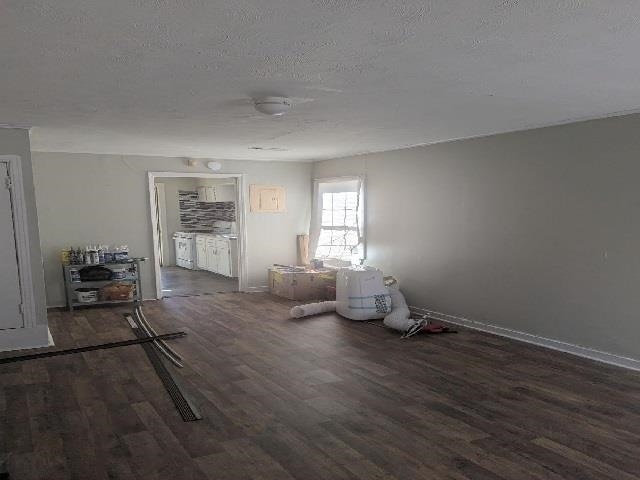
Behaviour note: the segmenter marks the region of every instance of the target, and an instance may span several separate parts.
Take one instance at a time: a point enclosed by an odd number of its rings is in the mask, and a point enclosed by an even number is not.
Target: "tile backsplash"
[[[215,221],[236,221],[235,208],[235,202],[202,202],[198,201],[198,193],[194,191],[178,191],[179,201],[180,222],[183,228],[187,230],[206,230],[213,229]]]

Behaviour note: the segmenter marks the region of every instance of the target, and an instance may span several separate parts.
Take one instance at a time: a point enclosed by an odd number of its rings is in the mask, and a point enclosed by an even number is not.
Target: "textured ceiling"
[[[381,0],[0,0],[0,123],[32,126],[33,150],[230,158],[302,160],[327,158],[514,130],[637,109],[640,105],[640,2],[633,0],[496,0],[385,1]],[[283,118],[269,118],[254,111],[249,98],[264,94],[278,94],[305,99]]]

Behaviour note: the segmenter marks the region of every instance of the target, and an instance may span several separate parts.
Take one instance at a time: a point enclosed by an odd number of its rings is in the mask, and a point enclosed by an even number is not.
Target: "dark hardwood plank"
[[[189,336],[171,343],[188,365],[180,373],[205,417],[201,422],[182,422],[140,346],[0,366],[0,457],[6,453],[13,478],[26,479],[278,479],[468,479],[639,479],[640,469],[640,374],[463,328],[458,335],[426,336],[402,340],[393,332],[369,324],[348,321],[333,314],[298,320],[288,319],[288,310],[294,303],[264,294],[225,294],[147,302],[144,311],[159,331],[185,330]],[[122,316],[127,307],[50,312],[50,326],[58,348],[134,338]]]

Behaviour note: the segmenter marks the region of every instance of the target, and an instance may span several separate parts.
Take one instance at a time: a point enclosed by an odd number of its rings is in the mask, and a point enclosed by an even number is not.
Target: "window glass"
[[[322,204],[320,232],[316,252],[316,258],[334,258],[344,260],[350,260],[356,252],[360,241],[358,229],[358,192],[350,191],[333,191],[322,193]]]

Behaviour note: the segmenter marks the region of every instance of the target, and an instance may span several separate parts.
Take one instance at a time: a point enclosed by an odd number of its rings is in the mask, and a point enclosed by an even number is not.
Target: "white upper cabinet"
[[[231,184],[223,184],[225,185],[207,186],[203,186],[197,187],[198,201],[203,202],[226,202],[235,201],[235,185]]]

